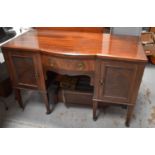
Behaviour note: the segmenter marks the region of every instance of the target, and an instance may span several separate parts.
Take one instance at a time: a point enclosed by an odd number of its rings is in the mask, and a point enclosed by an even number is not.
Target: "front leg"
[[[130,125],[130,123],[134,109],[134,105],[130,106],[128,106],[127,113],[127,115],[125,124],[128,128]]]
[[[93,120],[96,121],[97,119],[96,111],[97,111],[98,106],[98,102],[97,101],[93,101]]]
[[[17,100],[20,107],[24,110],[24,107],[21,95],[20,89],[14,89],[15,93],[15,100]]]
[[[48,97],[47,93],[46,92],[42,92],[43,98],[44,98],[44,102],[46,107],[46,114],[50,114],[52,111],[50,108]]]

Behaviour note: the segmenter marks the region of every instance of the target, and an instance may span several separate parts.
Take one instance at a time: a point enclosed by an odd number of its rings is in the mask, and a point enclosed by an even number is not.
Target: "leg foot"
[[[97,121],[97,117],[93,117],[93,120],[96,121]]]
[[[24,110],[24,107],[22,99],[21,94],[19,89],[15,89],[15,98],[18,102],[19,106]]]
[[[97,101],[93,101],[93,120],[96,121],[97,119],[96,113],[98,105],[98,102]]]
[[[48,110],[50,111],[46,111],[47,116],[49,114],[51,114],[52,110]]]
[[[52,111],[50,108],[48,97],[47,93],[43,92],[45,93],[42,93],[44,100],[44,101],[46,108],[46,114],[50,114]]]
[[[130,125],[130,123],[132,116],[134,108],[134,106],[128,106],[127,113],[127,115],[125,124],[128,128]]]
[[[126,121],[125,124],[126,127],[130,127],[130,122]]]

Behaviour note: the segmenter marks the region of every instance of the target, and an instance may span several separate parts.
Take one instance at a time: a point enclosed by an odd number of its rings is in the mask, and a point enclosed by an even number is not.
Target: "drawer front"
[[[82,71],[87,72],[94,71],[95,62],[94,60],[84,59],[80,59],[82,60],[78,59],[79,60],[75,59],[70,59],[62,58],[47,56],[42,56],[43,65],[49,67],[53,69],[63,70],[70,71]]]

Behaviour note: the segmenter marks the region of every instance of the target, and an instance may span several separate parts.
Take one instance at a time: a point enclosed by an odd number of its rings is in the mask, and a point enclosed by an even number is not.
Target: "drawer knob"
[[[79,70],[83,70],[85,66],[86,65],[82,62],[78,63],[78,68]]]
[[[104,81],[102,80],[100,80],[100,85],[104,86]]]
[[[54,67],[54,63],[50,63],[50,66],[53,67]]]
[[[54,67],[55,66],[53,60],[50,58],[48,58],[48,64],[52,67]]]

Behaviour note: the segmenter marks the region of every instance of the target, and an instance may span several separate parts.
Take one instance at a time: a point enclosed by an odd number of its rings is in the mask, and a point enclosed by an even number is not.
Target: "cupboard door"
[[[40,84],[42,83],[40,77],[41,79],[42,73],[42,69],[40,65],[41,63],[40,56],[39,54],[35,54],[24,52],[8,52],[9,62],[10,67],[11,69],[11,73],[13,76],[13,82],[15,86],[15,87],[28,88],[37,89],[41,89],[42,85]]]
[[[108,62],[101,62],[101,71],[100,80],[99,93],[99,97],[100,99],[106,101],[104,102],[121,103],[129,103],[131,98],[132,92],[134,88],[134,84],[136,79],[137,65],[123,62],[116,62],[110,61]]]

